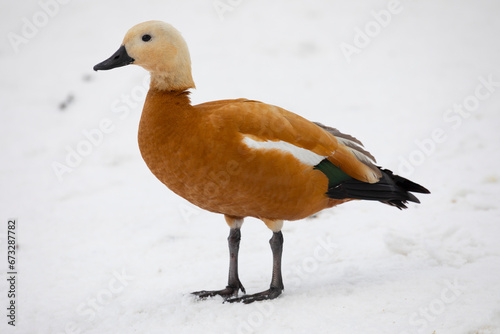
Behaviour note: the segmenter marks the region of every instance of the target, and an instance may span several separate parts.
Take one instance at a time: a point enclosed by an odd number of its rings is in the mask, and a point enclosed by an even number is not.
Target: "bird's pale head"
[[[189,51],[185,41],[179,32],[174,27],[167,23],[159,21],[148,21],[136,25],[127,32],[119,49],[108,59],[94,66],[94,70],[108,70],[114,68],[131,64],[138,65],[148,70],[151,74],[151,83],[152,87],[162,90],[183,90],[195,87],[192,77],[191,70],[191,63]]]

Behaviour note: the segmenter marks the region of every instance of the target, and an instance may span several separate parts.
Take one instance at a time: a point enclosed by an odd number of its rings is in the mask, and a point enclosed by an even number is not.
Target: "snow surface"
[[[219,1],[71,1],[31,0],[0,3],[0,70],[2,74],[0,106],[0,213],[0,252],[5,254],[6,219],[18,218],[18,311],[16,328],[7,325],[6,256],[0,254],[0,333],[275,333],[450,333],[485,334],[500,333],[500,130],[500,53],[500,3],[494,0],[308,1],[223,0]],[[196,88],[191,95],[194,103],[227,98],[245,97],[271,103],[356,136],[377,159],[379,164],[430,188],[432,195],[420,195],[421,205],[412,204],[404,211],[371,202],[349,203],[302,221],[285,223],[283,264],[285,294],[276,300],[247,305],[222,303],[220,297],[198,302],[188,292],[225,287],[227,276],[227,227],[222,216],[202,211],[172,193],[153,177],[139,155],[136,136],[147,80],[146,71],[133,66],[95,74],[91,67],[114,53],[130,26],[151,19],[166,20],[182,32],[190,47]],[[242,230],[240,277],[249,294],[267,289],[271,275],[270,231],[257,219],[247,219]],[[350,43],[367,27],[373,37],[347,61],[339,46]],[[69,150],[87,150],[81,161],[71,158],[74,168],[59,179],[53,169],[54,161],[65,165]],[[9,32],[22,36],[23,26],[38,19],[38,31],[24,31],[28,38],[15,49],[9,41]],[[389,23],[377,30],[375,15],[393,8]],[[219,14],[213,4],[231,6]],[[96,144],[89,145],[84,133],[90,134]],[[51,16],[40,14],[45,3]],[[452,110],[466,104],[461,114]]]

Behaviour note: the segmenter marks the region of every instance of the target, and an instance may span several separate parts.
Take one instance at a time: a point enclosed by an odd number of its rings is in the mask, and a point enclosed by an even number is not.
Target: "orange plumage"
[[[277,151],[264,151],[252,150],[242,142],[243,134],[250,134],[262,140],[283,140],[324,155],[330,155],[339,145],[333,136],[309,121],[276,107],[249,100],[229,100],[192,106],[186,93],[181,94],[151,90],[148,95],[139,127],[139,145],[143,158],[155,176],[173,191],[201,208],[214,212],[240,217],[252,216],[258,218],[289,220],[302,219],[339,202],[328,198],[325,194],[328,188],[328,178],[321,172],[296,160],[292,155]]]

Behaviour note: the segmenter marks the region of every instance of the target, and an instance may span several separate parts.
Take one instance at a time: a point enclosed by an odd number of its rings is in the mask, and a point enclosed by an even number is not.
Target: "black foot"
[[[220,296],[224,298],[225,301],[229,298],[238,296],[238,292],[241,288],[242,293],[246,293],[246,292],[243,286],[241,286],[237,288],[229,286],[228,285],[225,289],[219,290],[209,291],[201,290],[203,291],[192,292],[192,294],[197,296],[197,297],[201,299],[205,299],[209,297]]]
[[[271,287],[270,289],[262,292],[250,295],[245,295],[241,297],[231,298],[224,300],[227,302],[232,303],[237,302],[241,302],[245,304],[249,304],[256,301],[271,300],[276,298],[282,294],[282,289]]]

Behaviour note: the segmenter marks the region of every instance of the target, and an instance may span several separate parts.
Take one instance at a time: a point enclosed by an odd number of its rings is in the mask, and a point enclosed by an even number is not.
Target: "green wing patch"
[[[327,159],[324,159],[317,165],[313,168],[319,170],[326,175],[329,181],[328,188],[331,188],[345,181],[353,179],[347,174]]]

